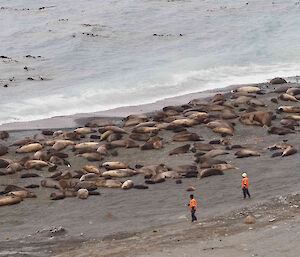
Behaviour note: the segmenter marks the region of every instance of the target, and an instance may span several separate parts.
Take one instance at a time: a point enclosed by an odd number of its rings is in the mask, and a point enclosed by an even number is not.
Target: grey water
[[[75,0],[56,0],[48,1],[26,0],[0,0],[0,55],[10,58],[0,58],[0,124],[17,121],[25,121],[70,114],[99,111],[121,106],[142,104],[169,97],[237,84],[263,82],[275,76],[299,76],[300,66],[300,3],[296,0],[160,0]]]

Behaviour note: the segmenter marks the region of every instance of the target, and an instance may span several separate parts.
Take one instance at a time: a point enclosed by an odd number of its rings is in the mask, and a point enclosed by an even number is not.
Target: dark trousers
[[[197,220],[197,216],[196,218],[195,213],[196,212],[193,207],[191,211],[192,222],[196,221]]]
[[[243,192],[244,198],[245,199],[248,194],[249,199],[251,197],[249,192],[247,188],[243,188]]]

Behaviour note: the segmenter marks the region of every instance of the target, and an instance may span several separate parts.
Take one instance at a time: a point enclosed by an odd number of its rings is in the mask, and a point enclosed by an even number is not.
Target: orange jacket
[[[249,184],[248,179],[246,176],[245,178],[243,178],[242,183],[242,187],[243,189],[245,184],[245,188],[248,189]]]
[[[197,210],[197,204],[195,199],[191,199],[190,202],[190,209],[191,211],[193,206],[195,211]]]

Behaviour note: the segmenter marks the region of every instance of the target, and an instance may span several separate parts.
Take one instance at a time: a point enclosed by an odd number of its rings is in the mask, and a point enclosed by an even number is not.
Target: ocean
[[[264,82],[276,76],[286,77],[300,75],[300,3],[296,0],[248,0],[134,0],[87,0],[83,1],[65,0],[40,1],[34,0],[1,0],[0,5],[0,22],[1,26],[0,39],[0,124],[19,121],[26,121],[71,114],[100,111],[122,106],[144,104],[168,97],[238,84]]]

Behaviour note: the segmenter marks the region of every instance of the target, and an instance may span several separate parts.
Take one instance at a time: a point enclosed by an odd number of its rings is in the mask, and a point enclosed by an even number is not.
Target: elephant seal
[[[272,145],[266,148],[270,150],[271,150],[271,151],[280,149],[284,150],[290,146],[290,145],[283,141],[281,142],[279,142]]]
[[[135,126],[141,123],[146,121],[147,119],[147,117],[145,116],[142,117],[138,116],[130,116],[124,121],[124,125],[122,126],[126,127]]]
[[[280,84],[284,84],[288,82],[284,79],[279,77],[276,77],[270,80],[270,84],[275,85]]]
[[[225,150],[219,149],[213,149],[215,150],[211,150],[203,155],[203,157],[202,155],[203,159],[210,159],[220,155],[226,155],[230,153]]]
[[[95,166],[91,165],[85,165],[83,168],[84,171],[88,173],[91,173],[100,174],[100,170]]]
[[[238,92],[243,92],[248,94],[251,93],[257,93],[261,91],[262,90],[258,87],[252,86],[244,86],[239,88],[235,91]]]
[[[200,137],[195,133],[193,133],[188,131],[184,131],[182,132],[176,133],[172,138],[173,141],[181,142],[188,141],[200,141]]]
[[[205,160],[205,161],[201,163],[200,168],[203,169],[212,168],[213,165],[224,164],[228,163],[227,162],[222,160],[214,159],[209,159]]]
[[[124,147],[125,148],[136,148],[140,146],[133,140],[129,138],[126,139],[113,141],[107,144],[107,147],[110,148]]]
[[[105,132],[106,131],[111,131],[115,133],[124,134],[128,134],[128,132],[127,132],[123,129],[117,126],[105,126],[104,128],[100,128],[98,131],[101,133]]]
[[[82,189],[84,188],[80,189],[77,191],[77,197],[80,199],[87,199],[89,195],[89,193],[87,189]]]
[[[286,127],[277,127],[273,126],[271,127],[270,127],[267,129],[268,133],[272,134],[281,135],[291,134],[295,133],[294,131]]]
[[[221,118],[226,120],[233,119],[237,118],[239,116],[234,112],[236,111],[227,108],[225,109],[221,112]]]
[[[12,195],[8,196],[0,197],[0,206],[3,206],[16,204],[20,203],[22,200],[22,198],[14,196],[15,195]]]
[[[280,122],[281,125],[285,127],[291,128],[295,126],[299,126],[298,122],[296,120],[288,119],[282,119]]]
[[[27,169],[36,169],[38,170],[42,168],[43,167],[48,166],[48,163],[44,161],[38,160],[29,160],[25,162],[24,167]]]
[[[56,192],[52,192],[50,195],[50,199],[53,200],[61,200],[65,198],[65,195],[63,191],[54,191]]]
[[[189,186],[186,190],[187,192],[191,192],[196,190],[195,189],[193,186]]]
[[[11,163],[13,163],[13,161],[9,159],[5,158],[0,158],[0,168],[5,168]]]
[[[147,189],[150,187],[143,185],[134,185],[133,188],[138,189]]]
[[[12,191],[8,193],[8,195],[12,195],[18,197],[22,198],[20,199],[31,198],[35,198],[37,197],[36,194],[27,190],[19,190],[17,191]]]
[[[159,128],[155,127],[135,127],[132,131],[132,133],[148,133],[146,134],[152,133],[157,134],[159,130]]]
[[[111,170],[105,171],[102,173],[102,177],[118,177],[116,178],[130,177],[136,174],[137,173],[133,170],[131,169],[119,169],[115,170]]]
[[[39,175],[35,173],[27,173],[23,174],[19,177],[22,178],[26,178],[39,177]]]
[[[111,142],[116,141],[122,139],[123,135],[118,133],[114,133],[110,134],[107,138],[107,142]]]
[[[190,144],[187,144],[176,148],[169,152],[169,155],[174,155],[188,153],[190,149]]]
[[[60,151],[64,149],[68,146],[72,145],[76,145],[74,144],[76,143],[70,140],[56,140],[53,146],[52,145],[52,149],[54,149],[56,151]]]
[[[0,156],[2,156],[6,154],[7,152],[8,154],[8,147],[2,144],[0,144]]]
[[[201,142],[196,142],[195,144],[194,142],[193,149],[200,151],[208,151],[213,150],[216,148],[210,144],[200,143]]]
[[[290,88],[288,89],[287,89],[286,93],[290,95],[295,96],[300,94],[300,88]]]
[[[300,121],[300,115],[288,115],[283,118],[285,119],[291,119],[296,121]]]
[[[131,180],[126,180],[122,185],[121,189],[122,187],[122,189],[127,190],[133,188],[134,184],[135,183]]]
[[[97,148],[97,152],[102,155],[107,156],[110,154],[108,152],[105,145],[101,145]]]
[[[75,145],[75,149],[77,150],[81,150],[83,152],[87,152],[91,151],[91,152],[95,151],[99,148],[100,144],[97,142],[83,142],[85,143],[80,143]]]
[[[42,187],[51,188],[58,189],[62,189],[58,182],[51,179],[46,179],[41,181],[41,185]]]
[[[278,109],[280,112],[293,113],[300,113],[300,107],[294,106],[282,106],[278,107]]]
[[[42,149],[43,148],[41,144],[37,143],[31,143],[33,144],[25,145],[21,147],[16,150],[16,153],[29,153],[38,151]]]
[[[102,164],[102,168],[103,167],[108,170],[122,169],[126,169],[129,168],[129,165],[125,163],[119,162],[106,162]]]
[[[82,128],[78,128],[74,130],[74,132],[80,135],[84,135],[89,134],[96,132],[96,130],[95,130],[90,127],[84,127]]]
[[[113,122],[105,119],[94,119],[90,121],[88,121],[85,125],[85,127],[101,127],[112,126],[113,124]]]
[[[87,159],[89,161],[93,162],[97,161],[101,161],[103,159],[102,155],[97,152],[93,152],[95,153],[89,153],[79,154],[75,156],[86,158],[84,159]]]
[[[224,172],[221,170],[213,168],[207,168],[209,169],[205,169],[200,172],[200,178],[209,177],[209,176],[218,175],[224,175]]]
[[[139,141],[148,141],[150,139],[150,135],[152,134],[148,133],[150,134],[136,133],[131,133],[129,137],[131,139]]]
[[[164,178],[168,178],[177,179],[181,176],[180,175],[178,172],[170,170],[171,171],[166,171],[161,173],[161,176]]]
[[[104,132],[103,132],[100,137],[100,141],[103,141],[107,139],[110,135],[114,133],[112,130],[108,130]]]
[[[177,119],[171,122],[171,125],[188,126],[187,127],[193,126],[199,124],[199,122],[197,120],[188,118],[179,118],[181,119]]]
[[[295,147],[289,146],[283,151],[282,156],[283,157],[295,154],[296,152],[297,154],[297,149],[293,148]]]
[[[252,150],[248,149],[242,149],[238,151],[235,154],[236,157],[237,155],[237,158],[241,158],[252,157],[260,156],[260,153],[257,151]]]
[[[141,149],[142,150],[159,149],[163,148],[163,138],[156,136],[152,137],[145,143],[145,144],[140,147]]]
[[[285,101],[299,102],[299,100],[294,96],[284,93],[282,94],[278,97],[278,98]]]
[[[271,124],[273,114],[272,112],[268,112],[256,111],[257,112],[252,112],[244,114],[239,118],[240,122],[246,125],[252,125],[265,126],[269,127]]]
[[[213,132],[221,134],[223,136],[233,136],[233,130],[229,128],[225,127],[217,127],[213,129]]]
[[[27,145],[33,143],[33,140],[30,138],[24,138],[26,139],[21,139],[13,141],[14,142],[10,145],[13,146],[22,146]]]
[[[100,187],[113,188],[121,188],[122,184],[119,180],[109,179],[101,179],[101,178],[96,181],[96,185]]]
[[[19,163],[15,162],[11,163],[5,168],[10,172],[14,172],[12,173],[18,172],[22,170],[23,170],[23,166]]]
[[[223,170],[234,169],[238,169],[236,168],[231,164],[229,163],[224,164],[226,163],[222,164],[213,164],[211,168],[220,170],[225,171]]]

